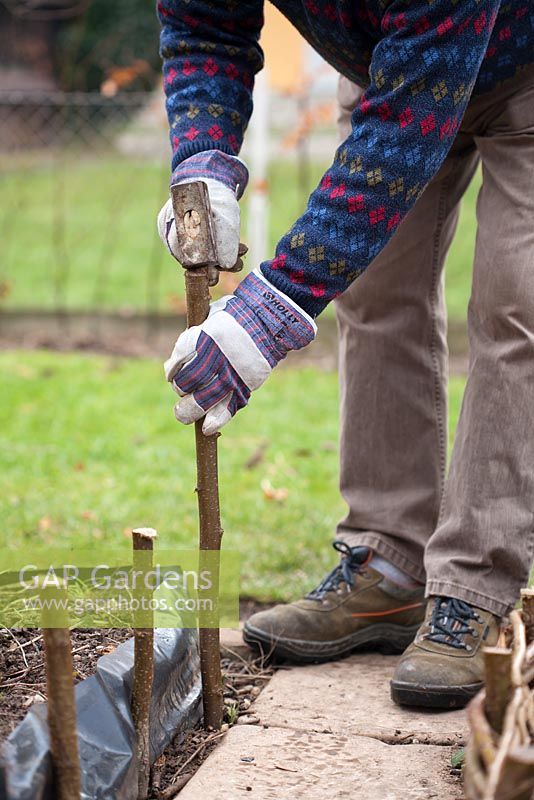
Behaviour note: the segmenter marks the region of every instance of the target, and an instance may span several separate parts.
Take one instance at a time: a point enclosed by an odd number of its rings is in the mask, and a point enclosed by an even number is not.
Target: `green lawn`
[[[179,308],[183,290],[183,281],[175,264],[159,242],[155,228],[156,214],[167,193],[168,166],[102,155],[98,158],[65,158],[59,161],[15,165],[2,162],[0,228],[2,243],[0,258],[0,308],[35,308],[169,310]],[[474,233],[474,211],[478,178],[465,197],[461,223],[448,263],[447,295],[452,319],[464,319],[469,290]],[[270,177],[271,196],[270,245],[271,253],[279,239],[305,207],[305,193],[300,190],[296,167],[292,163],[278,162],[271,166]],[[313,187],[325,167],[316,163],[310,171],[309,186]],[[246,232],[247,199],[243,202],[244,228]]]
[[[0,373],[2,381],[0,471],[1,476],[0,509],[2,546],[20,543],[78,543],[122,541],[132,526],[147,525],[158,528],[162,544],[191,547],[196,543],[196,511],[193,430],[177,425],[172,414],[173,393],[163,380],[161,364],[153,361],[21,351],[0,353]],[[332,373],[281,368],[253,398],[250,408],[239,413],[220,439],[221,494],[225,547],[240,550],[243,564],[242,592],[259,598],[294,598],[316,581],[334,560],[328,544],[344,508],[337,491],[337,376]],[[451,422],[456,422],[464,381],[454,378],[451,387]],[[265,445],[263,459],[251,469],[246,463]],[[270,487],[288,495],[283,499],[269,499]]]

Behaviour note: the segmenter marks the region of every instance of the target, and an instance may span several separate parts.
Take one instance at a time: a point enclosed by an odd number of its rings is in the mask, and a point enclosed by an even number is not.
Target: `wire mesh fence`
[[[46,326],[46,313],[55,315],[56,337],[66,335],[73,322],[66,317],[79,312],[172,312],[181,299],[171,290],[180,284],[175,270],[162,270],[167,256],[156,235],[155,216],[167,193],[168,159],[163,104],[158,96],[147,93],[124,93],[117,97],[104,97],[99,93],[27,92],[0,92],[0,154],[2,202],[0,216],[0,313],[5,330],[8,317],[24,310],[27,326],[32,327],[32,311],[40,331]],[[92,322],[91,337],[101,334],[101,323]],[[167,288],[160,286],[160,276],[167,271]]]
[[[161,89],[154,92],[124,92],[108,98],[99,93],[29,92],[0,92],[0,158],[2,202],[0,214],[0,311],[33,310],[61,313],[79,311],[145,313],[174,313],[183,309],[182,280],[158,238],[155,223],[158,210],[168,195],[169,157],[167,126]],[[270,166],[272,214],[269,241],[272,247],[305,203],[307,193],[323,168],[306,150],[305,181],[299,180],[294,135],[283,165],[277,161]],[[291,133],[299,114],[298,104],[290,100],[286,126],[275,134],[280,143]],[[245,199],[242,210],[246,226],[247,208]],[[221,290],[232,288],[223,283]]]
[[[107,98],[100,93],[93,92],[29,91],[0,91],[0,147],[3,154],[52,147],[79,147],[85,145],[93,147],[113,145],[117,134],[130,123],[133,116],[146,106],[149,92],[133,92],[123,93],[118,97]]]

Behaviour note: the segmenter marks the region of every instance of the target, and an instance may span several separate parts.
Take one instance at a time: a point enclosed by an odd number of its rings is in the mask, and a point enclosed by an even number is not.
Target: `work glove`
[[[213,227],[219,269],[236,271],[242,267],[240,245],[240,211],[238,200],[242,195],[248,181],[248,172],[245,164],[239,159],[217,150],[198,153],[180,163],[173,173],[171,179],[171,186],[201,180],[207,185],[213,219]],[[158,215],[158,230],[160,237],[172,255],[178,259],[178,244],[172,202],[169,198]],[[216,283],[217,273],[210,270],[210,285]]]
[[[175,408],[175,416],[182,423],[189,424],[205,416],[203,431],[205,435],[211,435],[220,430],[248,401],[252,392],[263,384],[276,364],[284,358],[289,351],[303,348],[315,338],[317,329],[313,319],[289,298],[269,283],[259,270],[247,276],[239,285],[233,295],[226,296],[211,304],[209,316],[202,325],[189,328],[178,338],[171,356],[164,364],[167,379],[182,399]]]

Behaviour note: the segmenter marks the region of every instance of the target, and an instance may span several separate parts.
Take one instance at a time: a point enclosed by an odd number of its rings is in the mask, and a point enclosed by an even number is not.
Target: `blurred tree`
[[[104,94],[114,94],[116,90],[144,90],[152,88],[160,74],[160,61],[158,53],[159,28],[153,0],[91,0],[78,18],[58,25],[54,57],[56,74],[61,88],[65,90],[98,91],[104,87]]]

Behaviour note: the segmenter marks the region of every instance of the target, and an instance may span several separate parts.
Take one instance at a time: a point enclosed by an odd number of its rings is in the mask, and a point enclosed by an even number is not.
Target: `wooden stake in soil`
[[[67,610],[63,613],[58,611],[56,606],[52,612],[47,606],[46,599],[56,599],[67,600],[67,592],[64,586],[58,591],[58,587],[42,586],[39,597],[44,601],[41,614],[41,621],[45,656],[48,705],[47,706],[55,797],[59,800],[80,800],[81,782],[76,719],[76,709],[74,689],[74,673],[68,615]]]
[[[150,775],[150,714],[154,666],[154,635],[153,612],[141,610],[134,617],[134,669],[132,699],[132,713],[137,739],[138,787],[138,800],[147,800]],[[134,574],[136,570],[145,573],[152,567],[153,542],[157,535],[156,530],[149,528],[140,528],[132,531],[133,543],[133,560]],[[146,586],[140,591],[135,591],[135,597],[140,601],[152,599],[152,591]],[[137,621],[144,626],[138,628]]]
[[[485,681],[486,701],[485,705],[487,720],[495,732],[502,734],[505,712],[511,696],[511,676],[512,654],[511,649],[498,647],[488,647],[484,648]]]
[[[208,317],[210,298],[209,294],[210,274],[217,262],[208,192],[206,185],[200,181],[171,187],[172,197],[177,233],[181,251],[179,260],[185,269],[185,280],[188,326],[199,325]],[[203,419],[195,423],[196,454],[197,462],[197,493],[199,513],[199,542],[202,561],[202,551],[220,551],[222,534],[218,486],[217,435],[206,437],[202,431]],[[220,729],[223,717],[223,698],[220,656],[220,636],[218,627],[201,627],[199,631],[199,640],[205,728]],[[218,597],[218,574],[214,574],[213,562],[210,562],[213,586],[213,598]]]

